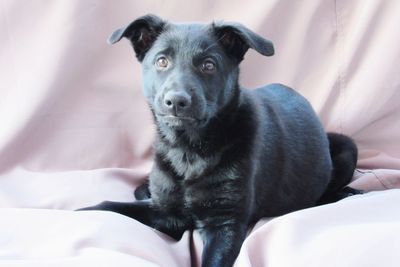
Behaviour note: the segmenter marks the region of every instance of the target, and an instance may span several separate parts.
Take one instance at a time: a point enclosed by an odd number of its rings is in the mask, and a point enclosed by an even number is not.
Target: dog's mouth
[[[164,115],[157,115],[157,120],[167,126],[178,130],[183,129],[187,127],[195,127],[200,126],[204,124],[206,120],[203,120],[191,117],[184,116]]]

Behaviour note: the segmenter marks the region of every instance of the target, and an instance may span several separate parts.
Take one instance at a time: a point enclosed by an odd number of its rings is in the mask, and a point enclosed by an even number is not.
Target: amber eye
[[[164,69],[168,67],[169,66],[169,62],[167,58],[163,56],[161,57],[159,57],[156,62],[156,67],[160,69]]]
[[[214,72],[216,68],[216,66],[215,62],[211,59],[205,59],[203,62],[201,67],[203,72],[210,73]]]

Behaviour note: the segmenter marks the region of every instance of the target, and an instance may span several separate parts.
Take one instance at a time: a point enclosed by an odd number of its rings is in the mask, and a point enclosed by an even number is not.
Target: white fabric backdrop
[[[175,21],[193,21],[232,20],[240,22],[274,42],[277,54],[269,59],[250,51],[242,65],[241,80],[245,87],[252,88],[273,82],[280,82],[293,87],[310,100],[327,130],[345,133],[354,138],[359,148],[359,167],[364,170],[357,172],[353,185],[369,191],[400,188],[400,89],[400,33],[400,1],[357,0],[303,1],[280,0],[238,1],[90,1],[2,0],[0,4],[0,140],[0,207],[1,225],[0,232],[0,266],[79,266],[86,265],[107,266],[118,260],[119,266],[152,266],[150,262],[163,266],[186,266],[190,261],[189,244],[194,242],[193,259],[197,260],[201,249],[199,239],[188,234],[178,243],[174,243],[134,221],[115,214],[78,214],[66,211],[32,209],[45,208],[69,210],[96,203],[105,199],[125,201],[132,200],[133,188],[143,181],[151,167],[151,146],[154,128],[141,91],[140,67],[127,41],[109,47],[104,41],[113,30],[146,13],[153,13]],[[398,225],[399,211],[392,205],[399,201],[399,191],[393,190],[307,211],[302,211],[264,225],[249,238],[241,255],[240,266],[327,266],[326,256],[312,254],[313,248],[324,247],[332,253],[332,266],[357,266],[357,261],[371,267],[378,260],[384,262],[379,266],[396,266],[390,260],[399,247]],[[328,223],[322,218],[333,212],[339,217]],[[304,231],[311,239],[298,239],[296,235]],[[351,244],[352,253],[345,253],[343,243]],[[372,240],[382,240],[383,248],[378,248]],[[282,249],[280,253],[268,252],[276,246]],[[156,250],[164,254],[148,258]],[[355,211],[364,212],[362,218]],[[293,249],[301,251],[294,256]],[[306,261],[311,254],[313,262]],[[320,233],[327,237],[321,240]]]

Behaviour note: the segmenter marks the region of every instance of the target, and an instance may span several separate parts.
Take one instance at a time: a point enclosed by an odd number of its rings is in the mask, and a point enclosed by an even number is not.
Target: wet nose
[[[165,94],[164,99],[164,105],[166,109],[170,112],[178,112],[186,110],[190,108],[191,104],[191,97],[186,92],[182,91],[170,91]]]

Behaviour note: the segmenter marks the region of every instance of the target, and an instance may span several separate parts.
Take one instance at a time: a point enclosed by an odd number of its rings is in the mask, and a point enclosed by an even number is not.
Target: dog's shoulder
[[[303,96],[298,92],[291,88],[282,84],[275,83],[277,84],[270,84],[260,88],[251,91],[258,103],[266,109],[270,110],[278,114],[282,117],[288,116],[291,117],[302,117],[306,118],[315,117],[314,111],[309,101]]]
[[[278,83],[272,83],[274,84],[269,84],[257,89],[253,90],[255,95],[260,98],[268,100],[272,102],[279,102],[284,100],[287,101],[298,101],[303,102],[307,100],[299,93],[293,89],[285,85]]]

